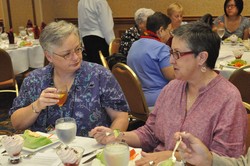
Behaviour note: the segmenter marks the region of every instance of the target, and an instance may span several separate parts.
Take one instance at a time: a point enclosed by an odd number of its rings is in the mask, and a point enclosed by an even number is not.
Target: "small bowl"
[[[233,53],[236,59],[241,59],[244,53],[244,50],[242,49],[237,49],[233,50]]]

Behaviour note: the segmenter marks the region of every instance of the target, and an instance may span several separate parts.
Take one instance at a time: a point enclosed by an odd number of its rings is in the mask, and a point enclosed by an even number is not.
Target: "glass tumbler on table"
[[[77,128],[75,119],[74,118],[66,117],[62,117],[64,118],[60,118],[56,120],[55,125],[56,132],[57,136],[61,142],[65,144],[66,145],[67,145],[73,141],[76,135]]]
[[[120,142],[116,141],[118,142],[113,142],[106,144],[105,148],[104,149],[104,158],[107,166],[128,166],[129,162],[129,156],[130,154],[128,145],[124,142]]]
[[[9,161],[11,164],[15,164],[19,163],[21,159],[20,154],[23,146],[24,140],[20,135],[14,135],[12,136],[3,136],[2,141],[1,139],[2,144],[9,156]]]

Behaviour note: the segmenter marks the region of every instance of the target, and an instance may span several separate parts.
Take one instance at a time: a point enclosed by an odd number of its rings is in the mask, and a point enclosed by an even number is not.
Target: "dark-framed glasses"
[[[80,47],[78,47],[71,51],[64,54],[60,54],[53,52],[52,53],[60,57],[65,59],[66,60],[71,59],[73,54],[76,53],[74,54],[81,55],[82,54],[83,48],[81,45]]]
[[[234,4],[230,4],[225,6],[227,7],[225,8],[230,8],[231,9],[237,6]]]
[[[185,52],[175,51],[171,49],[170,52],[170,53],[173,57],[176,61],[177,60],[183,56],[191,54],[195,54],[194,53],[193,51],[189,51]]]

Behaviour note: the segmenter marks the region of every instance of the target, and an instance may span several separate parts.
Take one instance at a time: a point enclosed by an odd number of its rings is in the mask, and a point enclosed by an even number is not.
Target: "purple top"
[[[127,112],[129,109],[124,95],[119,85],[111,72],[100,65],[83,61],[79,70],[77,70],[74,82],[68,93],[68,97],[66,102],[60,109],[58,105],[49,106],[41,112],[35,123],[31,126],[31,130],[45,132],[47,127],[50,125],[55,125],[56,118],[65,117],[71,117],[75,118],[77,125],[77,135],[84,136],[88,136],[88,132],[96,126],[111,126],[111,120],[104,108],[112,108],[118,111],[122,111]],[[39,97],[43,89],[53,86],[53,67],[51,64],[43,68],[38,69],[33,72],[23,81],[19,95],[14,101],[12,107],[9,112],[10,115],[18,109],[29,105]]]
[[[238,157],[244,153],[245,149],[245,142],[247,131],[247,114],[245,109],[242,104],[240,93],[230,82],[221,76],[219,75],[211,81],[207,86],[201,89],[198,97],[187,113],[186,110],[186,91],[187,82],[176,80],[171,81],[162,91],[151,114],[150,115],[145,125],[135,131],[138,135],[140,139],[142,147],[144,151],[152,151],[173,150],[175,143],[173,136],[176,131],[185,131],[191,133],[203,141],[206,146],[212,151],[218,154],[233,157]]]

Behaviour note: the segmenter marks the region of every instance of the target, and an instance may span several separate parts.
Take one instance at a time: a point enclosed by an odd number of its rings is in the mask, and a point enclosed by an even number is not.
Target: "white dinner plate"
[[[52,142],[52,143],[45,145],[41,147],[35,149],[31,149],[26,147],[23,147],[23,149],[24,151],[33,153],[43,149],[45,148],[53,145],[60,142],[60,140],[56,137],[58,136],[54,135],[50,137],[50,138]],[[47,136],[51,135],[46,133],[40,132],[35,132],[37,133],[43,136],[49,137]]]

